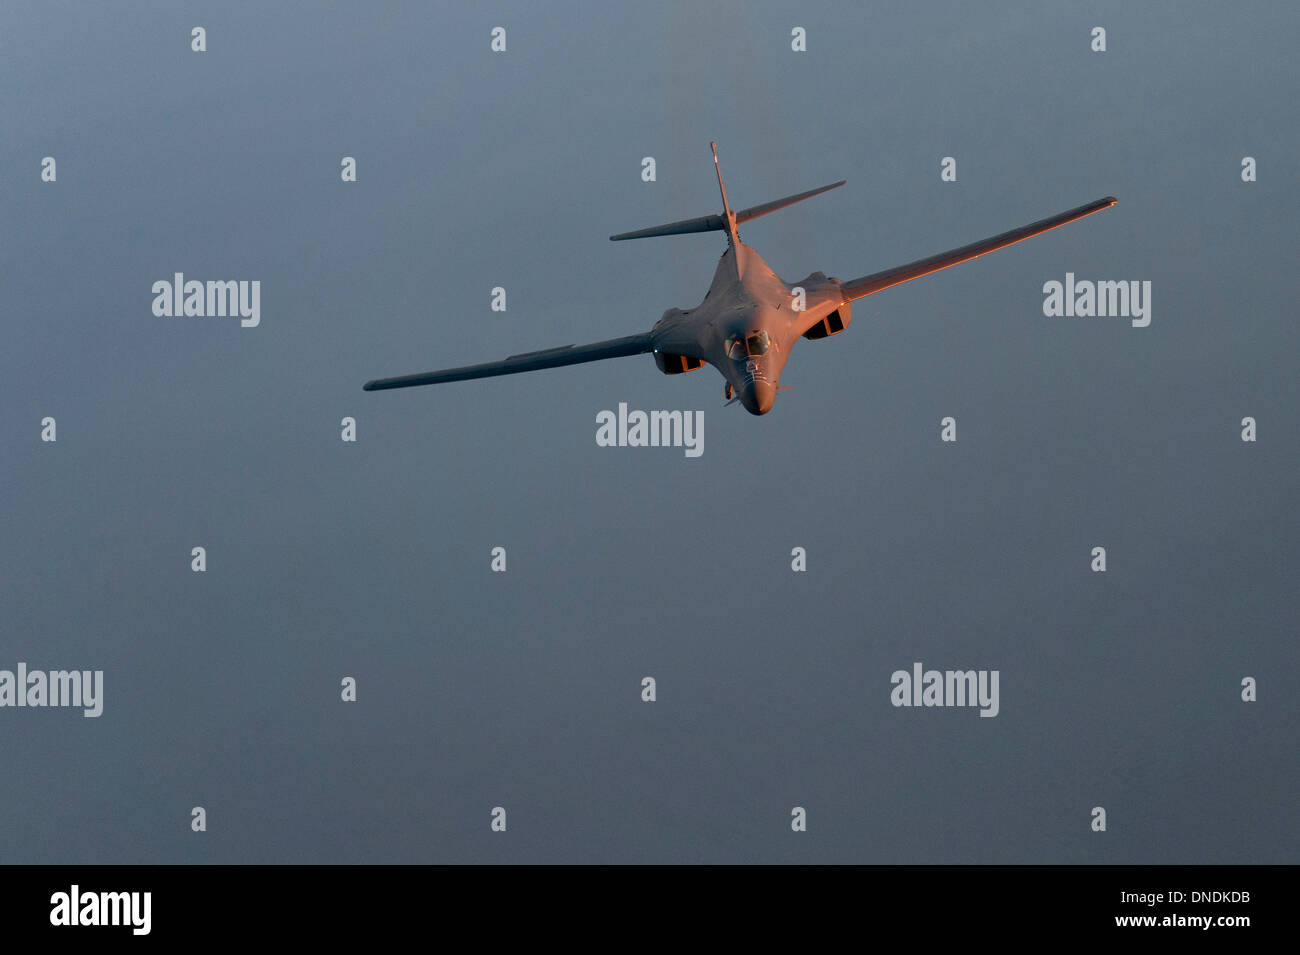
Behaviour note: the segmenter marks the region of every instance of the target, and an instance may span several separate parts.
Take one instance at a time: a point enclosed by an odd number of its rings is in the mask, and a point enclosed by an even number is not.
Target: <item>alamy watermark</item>
[[[0,707],[83,707],[83,717],[98,718],[103,711],[103,670],[57,670],[28,670],[26,662],[18,662],[16,671],[0,670]]]
[[[931,706],[954,707],[979,706],[981,717],[997,717],[999,710],[999,670],[977,670],[953,671],[924,670],[921,662],[914,662],[911,672],[899,669],[891,675],[891,702],[894,707]]]
[[[57,892],[51,895],[50,924],[56,926],[129,926],[136,936],[148,935],[151,930],[151,891],[113,892],[82,892],[78,884],[71,884],[69,892]]]
[[[682,447],[687,457],[699,457],[703,452],[703,411],[653,411],[629,410],[626,402],[619,402],[617,414],[609,409],[596,413],[596,444],[601,447]]]
[[[1047,281],[1042,288],[1044,296],[1043,315],[1050,317],[1119,317],[1130,318],[1132,327],[1147,327],[1151,320],[1151,280],[1107,281],[1076,280],[1073,272],[1067,272],[1064,283],[1054,280]]]
[[[185,280],[183,273],[175,273],[172,281],[160,280],[153,283],[152,290],[155,296],[152,306],[153,314],[159,317],[240,317],[242,327],[250,328],[260,325],[260,280],[212,281]]]

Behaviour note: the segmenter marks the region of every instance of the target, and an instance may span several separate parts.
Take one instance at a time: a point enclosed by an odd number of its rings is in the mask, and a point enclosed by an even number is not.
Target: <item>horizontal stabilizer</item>
[[[610,241],[616,241],[649,237],[697,233],[711,231],[722,231],[725,227],[725,221],[721,215],[710,215],[666,224],[610,236]]]
[[[736,213],[737,223],[743,223],[839,187],[845,184],[847,180],[840,181],[811,190],[742,210]]]
[[[610,236],[611,241],[725,230],[727,221],[723,215],[709,215]],[[835,183],[738,211],[736,215],[737,224],[743,223],[815,196],[845,184],[845,179]]]
[[[505,375],[645,353],[653,349],[651,334],[641,334],[582,346],[572,345],[515,355],[499,361],[391,378],[372,380],[364,385],[365,391],[384,390]]]

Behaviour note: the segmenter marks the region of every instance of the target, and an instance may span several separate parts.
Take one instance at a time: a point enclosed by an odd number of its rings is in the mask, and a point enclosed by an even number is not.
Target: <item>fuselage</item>
[[[805,332],[844,302],[839,282],[818,272],[793,285],[783,282],[753,249],[737,241],[724,252],[703,303],[690,310],[669,309],[652,329],[655,350],[670,354],[696,356],[719,370],[747,411],[758,416],[768,412],[775,401],[781,374],[793,346]]]

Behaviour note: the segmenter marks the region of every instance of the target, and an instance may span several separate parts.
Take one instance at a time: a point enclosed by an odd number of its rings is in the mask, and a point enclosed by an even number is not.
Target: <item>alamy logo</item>
[[[28,670],[25,662],[18,662],[16,671],[0,670],[0,707],[82,707],[86,718],[95,718],[101,716],[103,705],[103,671]]]
[[[938,671],[934,670],[923,671],[921,662],[915,662],[911,672],[900,670],[894,672],[890,678],[894,688],[891,693],[891,702],[895,707],[916,706],[942,706],[947,707],[980,706],[980,717],[997,717],[999,710],[999,670]]]
[[[596,414],[596,444],[601,447],[683,447],[686,457],[699,457],[703,452],[703,411],[629,411],[626,402],[619,402],[617,414],[610,410],[602,410]]]
[[[1043,285],[1044,300],[1043,313],[1049,317],[1130,317],[1132,327],[1147,327],[1151,320],[1151,281],[1106,281],[1076,280],[1073,272],[1067,272],[1065,284],[1052,279]]]
[[[51,897],[50,924],[56,926],[130,926],[134,935],[148,935],[151,930],[151,892],[81,892],[78,885],[72,884],[69,892],[56,892]]]
[[[152,307],[154,315],[160,317],[240,317],[242,327],[250,328],[260,325],[260,280],[212,281],[185,280],[182,273],[175,273],[173,281],[160,280],[153,283],[152,290],[155,296]]]

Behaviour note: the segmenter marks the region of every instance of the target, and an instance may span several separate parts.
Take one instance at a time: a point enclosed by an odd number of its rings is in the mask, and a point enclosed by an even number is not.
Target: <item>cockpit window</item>
[[[726,345],[726,351],[729,357],[738,361],[743,360],[748,356],[757,356],[765,354],[770,346],[770,339],[767,331],[758,331],[746,336],[734,335],[729,338]]]

